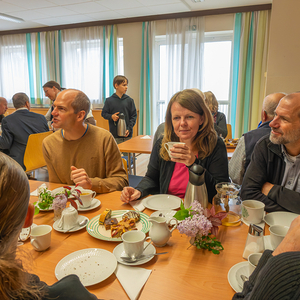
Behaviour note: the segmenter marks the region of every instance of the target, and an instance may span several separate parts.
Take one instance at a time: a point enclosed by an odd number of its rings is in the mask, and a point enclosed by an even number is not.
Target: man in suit
[[[7,101],[4,97],[0,97],[0,122],[1,124],[3,117],[4,119],[4,115],[7,110]]]
[[[15,106],[16,111],[3,119],[2,124],[2,136],[0,136],[0,149],[5,153],[18,162],[23,168],[25,170],[23,160],[28,138],[30,134],[45,132],[49,130],[46,119],[43,115],[32,112],[30,112],[30,104],[28,96],[24,93],[17,93],[12,97],[14,108]]]

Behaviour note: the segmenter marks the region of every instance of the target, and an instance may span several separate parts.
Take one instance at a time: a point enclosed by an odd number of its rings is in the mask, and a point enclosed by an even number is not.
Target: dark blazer
[[[13,113],[5,117],[2,121],[2,136],[0,136],[0,149],[5,153],[18,162],[23,168],[25,170],[23,160],[28,138],[30,134],[38,133],[42,132],[49,131],[46,119],[43,115],[32,112],[26,109],[20,109],[22,110],[17,110]]]

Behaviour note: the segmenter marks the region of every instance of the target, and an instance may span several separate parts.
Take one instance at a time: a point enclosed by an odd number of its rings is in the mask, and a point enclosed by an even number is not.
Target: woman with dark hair
[[[53,81],[49,81],[43,85],[43,89],[46,97],[48,97],[52,102],[52,104],[55,100],[59,92],[60,92],[63,90],[65,90],[65,88],[62,88],[57,82]],[[85,122],[87,124],[97,125],[96,124],[96,122],[92,114],[91,110],[90,110],[86,117]],[[52,117],[53,105],[51,105],[50,109],[48,111],[45,116],[46,119],[48,123],[49,127],[51,127],[52,121],[53,115]]]
[[[214,94],[210,91],[204,93],[205,95],[205,101],[209,108],[212,114],[214,122],[214,128],[219,136],[226,138],[228,132],[227,128],[226,117],[224,113],[218,111],[218,102]]]
[[[52,299],[61,300],[82,300],[80,299],[95,300],[97,297],[89,293],[81,283],[79,279],[76,275],[69,275],[51,286],[41,281],[38,276],[26,272],[23,267],[21,260],[16,257],[17,249],[17,243],[20,232],[24,223],[28,208],[30,190],[27,177],[21,166],[5,154],[0,153],[0,275],[0,300],[9,300],[13,299],[20,300],[48,300]]]
[[[183,198],[185,193],[189,178],[189,169],[192,165],[197,164],[201,165],[206,170],[205,175],[205,180],[208,193],[208,198],[210,202],[216,193],[215,186],[218,182],[229,181],[228,170],[228,164],[226,148],[221,138],[218,138],[214,129],[212,116],[201,95],[193,90],[189,89],[177,93],[173,96],[168,105],[166,113],[164,135],[156,142],[152,151],[146,175],[135,189],[131,187],[125,187],[122,192],[121,196],[121,200],[125,202],[132,201],[150,194],[171,194]],[[172,155],[177,157],[171,159],[163,144],[170,142],[180,142],[185,144],[175,144],[170,150]]]

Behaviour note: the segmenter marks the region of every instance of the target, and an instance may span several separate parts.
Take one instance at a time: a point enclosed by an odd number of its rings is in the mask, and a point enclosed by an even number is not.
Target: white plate
[[[63,232],[64,234],[65,229],[60,229],[58,226],[58,224],[60,220],[56,220],[53,225],[53,227],[55,230],[59,232]],[[75,232],[80,230],[86,227],[88,225],[79,226],[78,224],[78,226],[74,228],[67,232],[65,233]],[[78,223],[82,222],[85,219],[90,220],[86,217],[81,215],[78,215]]]
[[[84,286],[90,286],[98,283],[103,281],[113,274],[117,266],[117,261],[114,255],[110,252],[103,249],[91,248],[89,249],[85,249],[74,252],[68,255],[61,260],[59,262],[56,266],[55,271],[55,277],[59,280],[68,275],[72,274],[76,274],[79,278],[81,282]]]
[[[168,222],[172,219],[176,212],[175,210],[158,210],[160,211],[156,211],[152,213],[150,217],[163,217],[167,220],[165,221]],[[174,220],[172,220],[170,225],[176,224],[176,221]]]
[[[121,244],[120,244],[114,248],[113,253],[115,256],[118,262],[125,265],[133,266],[140,265],[146,263],[151,260],[154,256],[152,257],[140,260],[134,263],[127,263],[120,258],[122,256],[127,256],[124,250],[124,246],[122,242]],[[143,255],[147,255],[154,254],[156,253],[156,249],[151,243],[145,250],[143,253]],[[144,248],[148,243],[149,242],[144,242]]]
[[[241,277],[241,275],[244,275],[248,277],[248,279],[250,275],[249,268],[249,264],[250,263],[246,262],[247,264],[244,265],[237,269],[236,274],[236,279],[240,288],[242,289],[244,284],[244,282]]]
[[[91,219],[87,225],[87,232],[92,236],[98,239],[109,241],[117,242],[122,241],[121,237],[115,238],[117,237],[111,237],[111,230],[106,230],[104,226],[105,225],[99,225],[99,219],[100,215],[98,215]],[[140,212],[140,221],[136,223],[136,228],[146,233],[150,230],[151,223],[148,221],[149,217],[149,216],[144,213]],[[129,211],[130,210],[115,210],[117,211],[112,211],[111,218],[116,218],[119,222],[122,218],[123,214]]]
[[[77,199],[76,201],[75,199],[76,204],[77,202],[78,207],[78,211],[88,211],[96,208],[100,206],[101,204],[100,200],[93,198],[92,203],[91,201],[91,206],[90,206],[86,208],[82,207]]]
[[[299,216],[298,214],[287,212],[271,212],[273,213],[269,213],[264,217],[264,221],[270,226],[275,225],[281,225],[290,227],[291,224],[294,219],[298,216]]]
[[[227,278],[230,285],[236,293],[237,292],[241,292],[242,290],[242,288],[240,287],[236,277],[236,275],[239,269],[244,267],[247,266],[248,266],[248,261],[244,261],[246,262],[242,262],[238,263],[235,265],[229,270]]]
[[[63,192],[66,188],[62,187],[58,187],[60,188],[57,188],[51,191],[52,196],[54,196]],[[81,190],[82,192],[83,188],[79,186],[75,189]],[[70,186],[68,187],[73,188],[76,186],[72,185],[74,186]],[[75,198],[74,196],[72,197],[72,196],[69,198]]]
[[[148,208],[154,210],[170,210],[180,208],[181,201],[183,201],[179,197],[171,195],[165,194],[157,194],[159,195],[154,195],[143,199],[143,205]]]
[[[30,227],[26,228],[22,228],[22,231],[21,229],[20,235],[18,239],[19,242],[20,240],[20,238],[21,236],[21,241],[23,241],[23,242],[27,240],[30,236]],[[31,229],[37,226],[37,225],[33,223],[31,226]]]
[[[255,223],[255,225],[257,225],[263,229],[264,229],[265,225],[265,222],[263,221],[259,223]],[[247,221],[242,218],[244,217],[241,217],[241,220],[245,225],[250,226],[250,223]]]

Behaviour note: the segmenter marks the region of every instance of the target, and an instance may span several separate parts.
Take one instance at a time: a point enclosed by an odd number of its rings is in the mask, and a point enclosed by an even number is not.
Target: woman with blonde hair
[[[27,177],[21,166],[5,154],[0,153],[0,275],[0,300],[9,300],[13,299],[18,300],[48,300],[52,299],[61,300],[79,300],[83,299],[94,300],[98,298],[89,293],[81,283],[76,275],[69,275],[51,286],[41,281],[38,276],[26,272],[23,267],[22,262],[17,256],[17,243],[19,235],[24,223],[28,208],[30,190]]]
[[[218,111],[218,102],[214,94],[210,91],[206,92],[204,92],[205,97],[205,101],[209,108],[212,114],[214,123],[214,128],[219,136],[226,138],[228,132],[227,130],[226,117],[224,113]]]
[[[136,188],[128,187],[124,188],[121,195],[121,200],[125,202],[132,201],[150,194],[171,194],[183,198],[185,193],[189,178],[189,168],[195,164],[199,164],[206,170],[205,175],[205,181],[208,193],[208,199],[211,203],[213,197],[216,193],[215,186],[218,182],[229,181],[228,170],[228,164],[226,148],[221,138],[218,137],[214,129],[212,116],[204,101],[203,96],[191,89],[187,89],[175,94],[171,99],[168,105],[166,113],[164,135],[158,139],[153,148],[148,166],[147,173]],[[170,157],[163,144],[173,141],[183,143],[181,144],[175,144],[170,150],[171,154],[173,158]]]

